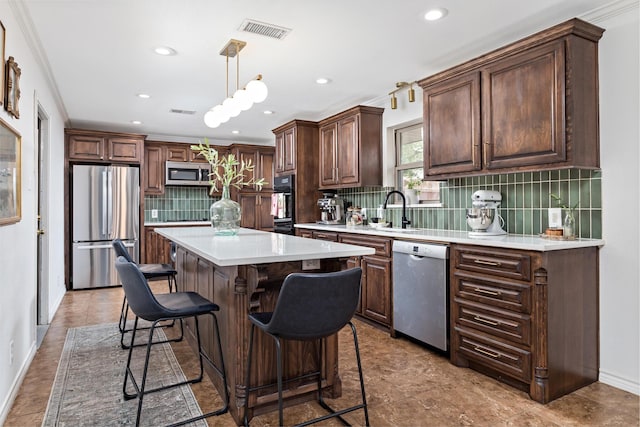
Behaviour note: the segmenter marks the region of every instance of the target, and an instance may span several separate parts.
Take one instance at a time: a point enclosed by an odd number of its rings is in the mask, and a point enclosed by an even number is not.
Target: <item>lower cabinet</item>
[[[149,264],[158,264],[165,263],[170,264],[172,263],[170,253],[171,242],[168,239],[154,232],[155,227],[144,227],[145,238],[144,242],[145,248],[145,259],[141,262]]]
[[[391,327],[392,321],[392,259],[391,255],[392,245],[392,240],[387,238],[346,233],[340,233],[337,240],[342,243],[369,247],[376,250],[375,254],[349,259],[348,264],[349,268],[359,266],[363,269],[361,299],[358,314],[365,318],[376,322],[386,327]]]
[[[477,246],[451,245],[451,360],[454,365],[473,368],[529,393],[532,399],[543,404],[598,380],[598,249],[594,247],[542,252],[527,251]]]
[[[271,192],[266,193],[238,193],[238,201],[241,206],[241,222],[240,227],[249,228],[265,231],[273,231],[274,224],[271,212]]]

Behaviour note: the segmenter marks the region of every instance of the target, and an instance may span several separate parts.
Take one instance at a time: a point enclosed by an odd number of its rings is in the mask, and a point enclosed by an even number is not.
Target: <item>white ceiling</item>
[[[387,93],[395,88],[395,82],[417,80],[543,29],[607,4],[611,0],[315,0],[236,0],[223,2],[208,0],[23,0],[26,23],[31,20],[68,116],[68,126],[140,133],[167,140],[173,137],[207,137],[216,141],[238,141],[258,143],[273,143],[272,129],[292,119],[318,120],[360,103],[389,107]],[[241,87],[260,72],[269,88],[269,98],[216,129],[205,127],[203,114],[225,98],[225,58],[218,53],[231,38],[248,42],[240,54],[240,83]],[[238,31],[239,25],[247,18],[293,29],[283,41]],[[433,7],[445,7],[449,12],[445,19],[432,23],[423,20],[424,12]],[[152,52],[155,46],[170,46],[178,52],[175,56],[163,57]],[[235,59],[229,65],[231,94],[235,89]],[[314,81],[321,76],[331,78],[331,85],[319,86]],[[170,109],[195,110],[192,116],[169,113]],[[137,93],[151,94],[150,100],[136,97]],[[276,113],[270,116],[261,113],[268,108]],[[131,120],[142,120],[142,125],[132,125]]]

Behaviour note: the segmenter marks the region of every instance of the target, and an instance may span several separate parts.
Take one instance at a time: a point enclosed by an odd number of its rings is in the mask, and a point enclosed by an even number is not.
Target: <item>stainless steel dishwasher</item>
[[[407,241],[393,241],[393,329],[396,331],[444,351],[448,351],[448,246]]]

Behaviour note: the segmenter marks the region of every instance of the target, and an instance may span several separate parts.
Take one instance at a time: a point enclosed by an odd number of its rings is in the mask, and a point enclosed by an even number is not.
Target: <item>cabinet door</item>
[[[68,154],[70,160],[84,160],[105,161],[105,138],[95,136],[73,135],[69,137]]]
[[[158,263],[157,258],[157,250],[156,252],[157,244],[157,239],[158,235],[154,231],[153,227],[144,227],[144,235],[145,255],[145,259],[140,262],[149,264]]]
[[[271,214],[271,193],[265,193],[256,195],[256,200],[257,204],[256,209],[259,213],[257,219],[256,228],[260,230],[267,231],[273,231],[274,226],[273,217]]]
[[[466,75],[433,85],[425,89],[423,99],[424,129],[423,133],[424,143],[424,169],[426,175],[475,171],[481,169],[481,136],[480,113],[480,72],[473,72]]]
[[[276,155],[274,168],[276,173],[280,173],[284,172],[285,168],[284,166],[285,160],[284,161],[285,151],[284,142],[285,134],[283,131],[275,136],[275,149]]]
[[[253,178],[256,171],[258,160],[257,152],[255,148],[251,147],[241,148],[235,148],[234,153],[238,162],[246,162],[250,161],[254,166],[254,172],[245,172],[245,180],[249,180]],[[239,192],[244,193],[255,193],[255,190],[253,186],[246,186],[239,189]]]
[[[257,162],[254,171],[258,178],[264,178],[266,183],[262,187],[262,191],[273,191],[274,161],[274,151],[262,151],[262,150],[257,153]],[[254,189],[258,190],[257,188]]]
[[[164,167],[164,151],[162,146],[150,145],[146,145],[144,151],[145,160],[143,174],[144,172],[145,179],[144,194],[164,194],[164,176],[165,172]]]
[[[167,144],[166,151],[166,157],[167,161],[180,161],[185,162],[189,160],[189,155],[187,147],[180,146],[176,146],[176,144]]]
[[[112,138],[108,138],[108,144],[109,160],[116,162],[138,163],[141,161],[143,148],[143,139],[127,138],[120,138],[114,137]]]
[[[240,226],[246,228],[251,228],[255,229],[258,222],[257,219],[258,213],[256,207],[256,197],[254,193],[238,193],[238,203],[240,203],[241,209],[241,221]]]
[[[359,115],[355,115],[341,120],[338,123],[337,150],[338,184],[356,184],[360,181],[359,166],[360,151],[359,146]],[[366,153],[361,154],[366,156]]]
[[[564,41],[560,40],[525,52],[495,63],[485,68],[483,72],[482,88],[483,106],[483,137],[485,145],[484,161],[486,169],[492,169],[562,162],[566,160],[565,133],[564,121],[565,115],[565,68]]]
[[[320,161],[319,165],[320,173],[320,187],[330,187],[336,185],[338,182],[337,165],[336,159],[337,137],[337,122],[320,128]]]
[[[363,271],[362,288],[362,315],[368,318],[381,323],[387,326],[391,326],[391,289],[392,271],[391,267],[392,263],[391,259],[373,256],[364,256],[361,260],[361,266]]]
[[[284,131],[283,150],[284,154],[283,159],[283,170],[289,172],[296,170],[296,151],[295,128]]]

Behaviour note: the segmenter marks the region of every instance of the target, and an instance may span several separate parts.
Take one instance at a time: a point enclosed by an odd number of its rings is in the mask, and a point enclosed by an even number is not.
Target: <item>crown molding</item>
[[[581,19],[596,24],[607,20],[617,16],[625,14],[634,10],[634,9],[638,9],[640,2],[637,0],[618,0],[597,8],[578,16]]]

